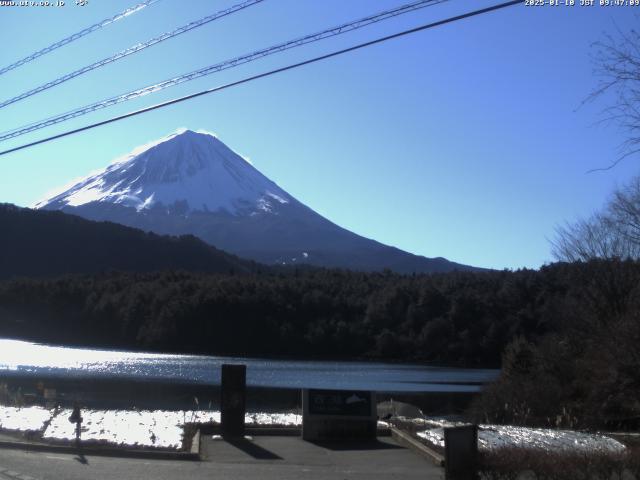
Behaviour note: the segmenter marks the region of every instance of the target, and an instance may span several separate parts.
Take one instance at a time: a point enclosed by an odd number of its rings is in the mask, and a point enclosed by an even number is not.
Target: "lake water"
[[[500,371],[489,369],[469,369],[434,367],[406,364],[393,364],[374,362],[310,361],[275,360],[232,357],[162,354],[76,348],[37,344],[23,341],[0,339],[0,377],[23,376],[61,376],[77,378],[111,378],[172,381],[206,385],[220,385],[220,366],[224,363],[242,363],[247,365],[247,382],[248,386],[282,388],[322,388],[372,390],[383,392],[477,392],[481,385],[496,378]]]

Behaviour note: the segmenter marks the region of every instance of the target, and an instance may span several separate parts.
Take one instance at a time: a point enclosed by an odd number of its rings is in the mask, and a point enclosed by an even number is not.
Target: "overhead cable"
[[[7,140],[65,121],[108,107],[162,90],[166,88],[254,61],[261,58],[293,48],[362,28],[369,25],[432,5],[442,3],[449,0],[417,0],[417,1],[330,28],[246,54],[188,73],[168,79],[156,84],[151,85],[94,103],[68,112],[0,133],[0,141]]]
[[[202,26],[218,19],[229,15],[264,1],[265,0],[247,0],[238,4],[197,20],[156,37],[121,51],[111,56],[98,61],[62,76],[16,96],[0,102],[0,109],[58,85],[91,71],[112,63],[176,36]]]
[[[109,18],[103,20],[80,31],[62,39],[11,64],[0,69],[0,75],[19,67],[34,60],[59,48],[83,37],[95,31],[105,27],[117,21],[127,17],[147,7],[160,1],[161,0],[146,0],[123,11]]]
[[[171,100],[95,123],[48,137],[0,152],[0,156],[88,130],[161,108],[205,95],[213,93],[263,78],[268,77],[297,68],[358,50],[393,39],[458,21],[515,5],[524,3],[525,0],[514,0],[495,5],[438,21],[366,42],[350,47],[319,56],[300,62],[252,76],[230,83]]]

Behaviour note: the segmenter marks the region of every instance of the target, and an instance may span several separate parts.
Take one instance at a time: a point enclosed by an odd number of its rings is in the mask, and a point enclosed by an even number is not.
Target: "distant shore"
[[[200,384],[191,382],[169,381],[155,379],[145,380],[112,377],[88,378],[74,378],[62,376],[0,375],[0,386],[5,385],[10,394],[19,397],[17,402],[27,405],[59,405],[65,407],[71,406],[76,400],[86,407],[108,409],[128,409],[132,408],[180,410],[184,409],[199,410],[219,409],[220,391],[219,385]],[[409,403],[418,407],[426,414],[461,414],[477,394],[458,392],[437,392],[417,393],[395,392],[377,392],[377,401],[395,400]],[[293,410],[301,408],[301,389],[247,386],[247,410],[274,412]],[[45,388],[51,395],[55,389],[55,397],[44,399]],[[8,402],[0,398],[0,403],[11,404]]]

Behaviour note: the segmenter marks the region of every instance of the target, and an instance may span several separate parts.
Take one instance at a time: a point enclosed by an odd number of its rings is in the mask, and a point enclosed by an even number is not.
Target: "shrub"
[[[510,447],[482,453],[480,457],[479,473],[480,479],[493,480],[516,480],[522,474],[527,472],[530,478],[537,480],[596,480],[629,478],[624,475],[626,471],[635,478],[640,480],[640,449],[629,449],[623,453],[617,453],[601,451],[579,452],[561,451],[551,452],[540,450],[514,447]]]

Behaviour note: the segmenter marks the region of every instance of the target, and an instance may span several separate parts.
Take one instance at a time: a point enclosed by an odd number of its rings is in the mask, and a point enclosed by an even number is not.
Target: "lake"
[[[316,361],[277,360],[249,358],[147,353],[54,346],[0,338],[0,377],[32,376],[37,377],[63,376],[67,378],[89,379],[114,378],[126,380],[152,380],[209,385],[220,385],[220,366],[224,363],[241,363],[247,365],[247,386],[296,389],[303,388],[320,388],[373,390],[381,392],[474,392],[479,390],[481,385],[496,378],[500,370],[435,367],[411,364],[395,364],[376,362]]]

